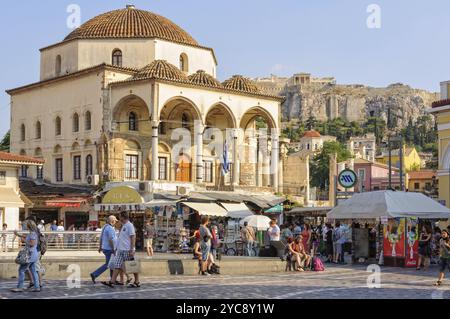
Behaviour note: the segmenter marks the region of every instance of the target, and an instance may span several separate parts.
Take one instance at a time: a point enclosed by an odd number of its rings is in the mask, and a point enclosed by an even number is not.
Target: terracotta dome
[[[307,131],[303,136],[303,137],[310,138],[320,138],[321,136],[322,135],[318,132],[314,130],[309,130],[311,131]]]
[[[204,71],[200,70],[195,73],[189,76],[189,81],[194,84],[204,86],[221,88],[223,87],[221,83],[212,76],[208,74]]]
[[[83,24],[66,37],[64,41],[75,39],[98,39],[121,38],[157,38],[183,44],[198,46],[199,44],[188,33],[171,21],[164,17],[147,11],[136,9],[133,5],[128,5],[126,9],[114,10],[95,17]]]
[[[183,82],[188,82],[187,76],[180,70],[175,66],[171,64],[164,60],[156,60],[152,62],[152,63],[141,69],[132,77],[136,80],[143,79],[148,79],[152,78],[165,80],[169,80]]]
[[[261,93],[256,84],[247,78],[244,77],[240,75],[236,75],[231,78],[223,82],[223,86],[228,89],[245,92],[252,93]]]

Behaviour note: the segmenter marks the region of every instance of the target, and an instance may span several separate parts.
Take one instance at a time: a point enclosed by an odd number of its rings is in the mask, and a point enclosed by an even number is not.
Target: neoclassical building
[[[72,32],[62,41],[41,49],[40,81],[7,91],[11,98],[11,152],[45,159],[44,170],[29,171],[30,177],[41,178],[54,184],[95,184],[99,181],[146,181],[191,183],[214,189],[220,186],[241,187],[267,187],[275,192],[282,185],[279,136],[281,99],[261,92],[253,82],[242,76],[235,76],[221,83],[216,77],[217,60],[213,49],[203,46],[179,26],[159,15],[129,6],[125,8],[105,13],[91,19]],[[189,147],[178,148],[180,137],[177,129],[184,129],[190,142]],[[228,174],[221,174],[221,158],[224,148],[229,159]],[[222,132],[227,146],[213,148],[207,145],[219,141],[217,132]],[[256,128],[267,128],[267,138],[263,137]]]

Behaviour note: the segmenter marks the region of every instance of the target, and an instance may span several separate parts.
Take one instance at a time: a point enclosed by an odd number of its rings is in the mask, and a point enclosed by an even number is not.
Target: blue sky
[[[32,1],[18,0],[3,3],[0,12],[0,38],[3,44],[0,54],[0,137],[9,129],[9,97],[3,90],[37,81],[39,77],[39,48],[61,41],[71,30],[66,27],[66,7],[72,3],[80,5],[83,22],[103,12],[124,7],[128,3],[134,3],[138,8],[149,10],[167,17],[185,29],[201,44],[214,48],[219,62],[218,76],[222,81],[235,73],[253,77],[272,74],[289,75],[298,72],[308,72],[318,76],[336,76],[338,83],[359,83],[374,86],[384,86],[398,82],[406,83],[414,87],[438,91],[440,81],[450,79],[450,65],[449,61],[450,1],[446,0],[421,1],[417,0],[297,0],[134,0],[50,0]],[[369,15],[366,11],[368,6],[374,3],[381,7],[381,29],[368,29],[366,22]]]

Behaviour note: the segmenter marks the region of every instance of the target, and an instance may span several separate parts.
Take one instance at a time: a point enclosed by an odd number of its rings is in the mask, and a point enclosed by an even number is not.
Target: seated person
[[[303,258],[304,259],[303,255],[300,250],[300,246],[299,246],[298,242],[291,237],[287,238],[289,253],[291,254],[291,258],[296,262],[296,271],[300,271],[301,272],[305,270],[301,267],[302,263]]]
[[[306,250],[304,245],[303,242],[303,237],[304,236],[300,235],[294,241],[298,247],[300,253],[304,262],[304,267],[307,269],[309,269],[311,265],[312,258],[311,257]]]

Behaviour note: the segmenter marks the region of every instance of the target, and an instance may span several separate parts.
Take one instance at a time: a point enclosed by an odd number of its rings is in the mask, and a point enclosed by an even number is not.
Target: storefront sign
[[[46,201],[45,204],[45,206],[49,207],[62,208],[77,208],[81,207],[82,202],[81,201],[77,202],[61,201]]]
[[[388,224],[384,226],[384,232],[383,250],[384,256],[395,257],[405,257],[405,233],[406,231],[405,218],[398,219],[389,219]]]
[[[418,237],[419,239],[418,219],[408,218],[407,221],[407,226],[406,249],[406,255],[405,266],[407,267],[416,268],[418,261],[418,250],[419,244]]]
[[[142,197],[134,188],[126,186],[120,186],[122,187],[117,187],[113,189],[106,194],[103,199],[102,204],[140,204],[145,202]]]
[[[353,170],[347,169],[345,170],[344,170],[340,173],[338,178],[338,182],[342,187],[346,189],[351,188],[355,186],[357,182],[357,177],[356,173]]]

